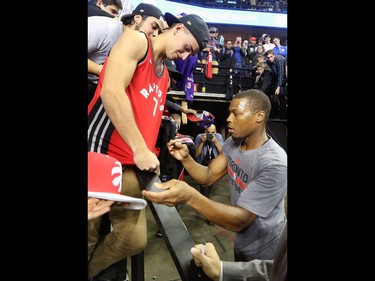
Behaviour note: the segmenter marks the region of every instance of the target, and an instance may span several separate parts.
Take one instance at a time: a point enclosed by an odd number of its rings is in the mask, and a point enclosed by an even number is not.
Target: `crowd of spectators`
[[[288,6],[287,4],[287,0],[172,0],[175,2],[179,2],[184,3],[189,2],[190,5],[196,5],[204,7],[210,7],[221,8],[228,9],[226,8],[235,9],[239,9],[244,10],[244,9],[260,11],[266,12],[287,13]]]

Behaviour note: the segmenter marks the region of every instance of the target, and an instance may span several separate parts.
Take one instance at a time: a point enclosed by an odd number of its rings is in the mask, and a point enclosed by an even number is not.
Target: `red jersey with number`
[[[129,97],[133,111],[135,121],[150,151],[155,151],[155,146],[163,114],[168,86],[168,72],[165,65],[161,76],[156,75],[152,45],[150,37],[146,35],[148,42],[148,48],[145,58],[138,62],[135,72],[130,83],[124,92]],[[95,94],[88,107],[88,151],[92,151],[109,155],[117,159],[123,164],[134,164],[132,151],[125,141],[121,137],[110,120],[105,111],[100,97],[100,93],[103,83],[103,79],[106,69],[107,58],[103,66]]]

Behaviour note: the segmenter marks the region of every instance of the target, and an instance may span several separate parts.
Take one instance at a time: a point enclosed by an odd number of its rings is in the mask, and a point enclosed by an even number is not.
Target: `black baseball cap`
[[[170,74],[174,80],[179,81],[183,80],[182,79],[182,75],[181,72],[179,72],[176,68],[176,66],[174,62],[168,59],[165,59],[164,61]]]
[[[121,17],[121,21],[123,18],[132,17],[135,15],[141,15],[151,16],[161,20],[163,23],[164,21],[164,19],[163,14],[161,10],[155,6],[151,4],[145,3],[140,3],[132,12],[131,14],[126,14]]]
[[[174,16],[175,15],[169,13],[165,13],[164,17],[169,27],[176,23],[183,23],[192,34],[196,40],[201,50],[205,48],[208,41],[209,41],[210,37],[209,33],[209,29],[207,25],[201,17],[195,14],[189,14],[178,18]]]

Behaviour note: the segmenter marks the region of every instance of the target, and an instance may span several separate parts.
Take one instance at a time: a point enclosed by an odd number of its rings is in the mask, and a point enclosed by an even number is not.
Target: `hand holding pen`
[[[206,252],[206,242],[204,239],[202,245],[201,250],[202,254],[204,254],[205,256]]]
[[[203,269],[204,273],[209,277],[214,280],[219,280],[221,268],[221,261],[213,244],[209,242],[207,244],[204,240],[203,243],[195,245],[191,250],[195,264]]]

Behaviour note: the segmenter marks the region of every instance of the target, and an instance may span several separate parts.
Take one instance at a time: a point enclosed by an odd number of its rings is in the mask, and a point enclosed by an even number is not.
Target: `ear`
[[[135,23],[138,24],[142,21],[142,16],[140,15],[134,15],[134,17],[133,18]]]
[[[185,28],[184,24],[180,23],[179,23],[173,27],[174,31],[174,34],[180,30],[184,29]]]
[[[256,120],[258,123],[262,123],[264,121],[265,117],[265,113],[262,109],[260,112],[259,110],[256,114]]]

